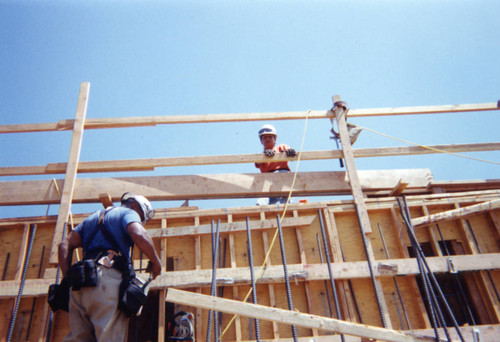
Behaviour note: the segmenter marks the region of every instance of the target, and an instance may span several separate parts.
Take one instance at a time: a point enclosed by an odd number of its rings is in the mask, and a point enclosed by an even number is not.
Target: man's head
[[[262,127],[259,131],[259,137],[261,142],[264,147],[264,149],[272,149],[274,146],[276,142],[277,136],[276,129],[271,125],[267,124]]]
[[[122,195],[121,200],[122,205],[134,210],[138,213],[141,219],[143,225],[145,225],[148,221],[152,219],[154,215],[154,210],[151,204],[144,196],[140,195],[134,195],[128,192],[127,192]]]

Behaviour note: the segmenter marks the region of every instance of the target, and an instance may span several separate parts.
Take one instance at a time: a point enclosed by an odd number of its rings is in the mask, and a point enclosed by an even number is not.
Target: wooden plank
[[[99,199],[101,202],[104,208],[106,208],[110,206],[113,206],[113,202],[110,195],[106,193],[102,193],[100,194],[99,195]]]
[[[232,231],[229,235],[230,260],[231,270],[237,269],[236,256],[236,247],[234,234]],[[241,341],[242,339],[241,321],[241,317],[238,315],[234,317],[235,327],[235,337],[236,341]],[[237,286],[232,286],[233,298],[239,299],[239,290]],[[228,215],[228,222],[229,224],[233,223],[232,215]]]
[[[241,122],[269,120],[293,120],[330,118],[330,111],[320,110],[315,111],[285,112],[251,113],[212,114],[196,115],[176,115],[154,116],[88,119],[85,123],[87,129],[152,126],[164,124],[206,123],[227,122]],[[431,106],[404,107],[386,108],[364,109],[351,109],[349,113],[349,117],[366,117],[398,115],[433,114],[499,110],[498,103],[481,103],[479,104],[443,105]],[[0,125],[0,133],[8,133],[31,132],[71,130],[73,126],[73,120],[62,120],[57,123],[26,124],[8,125]]]
[[[387,329],[355,323],[347,322],[331,318],[327,318],[309,314],[303,314],[298,312],[260,305],[241,302],[233,300],[218,298],[175,289],[168,289],[166,300],[170,302],[179,303],[192,306],[198,306],[208,309],[226,312],[260,319],[273,321],[277,321],[281,323],[341,333],[345,334],[378,339],[386,341],[434,341],[434,337],[428,337],[414,336],[394,330]]]
[[[151,201],[170,200],[259,197],[280,196],[288,196],[293,181],[294,173],[250,173],[246,174],[220,174],[172,176],[128,177],[106,178],[84,178],[76,180],[73,196],[73,203],[99,203],[98,193],[108,193],[114,201],[119,201],[125,189],[134,193],[141,193]],[[0,182],[0,186],[3,190],[0,194],[0,205],[10,205],[53,204],[59,203],[59,196],[51,180],[40,180],[36,181],[16,181]],[[342,171],[332,172],[310,172],[298,173],[295,182],[293,192],[295,196],[336,195],[345,195],[351,192],[349,185],[346,179],[346,173]],[[359,172],[363,176],[359,180],[365,191],[391,190],[401,176],[409,173],[414,174],[411,185],[426,191],[431,175],[428,169],[416,170],[386,170]],[[57,183],[60,187],[63,182],[58,179]]]
[[[165,321],[166,311],[165,313],[166,307],[165,302],[166,290],[161,288],[158,292],[159,299],[158,306],[158,341],[164,341],[166,333]],[[161,242],[160,258],[161,264],[161,272],[167,272],[167,239],[162,239]],[[161,223],[162,229],[167,228],[167,220],[162,218]]]
[[[472,215],[489,211],[500,208],[500,199],[487,202],[466,207],[454,209],[436,214],[428,215],[421,217],[415,218],[411,220],[413,227],[417,227],[431,224],[440,222],[462,218]]]
[[[205,225],[199,225],[170,228],[160,229],[148,229],[149,235],[153,238],[161,238],[178,236],[211,234],[211,227],[210,223]],[[310,216],[306,216],[294,218],[284,218],[282,222],[282,227],[305,227],[310,226],[316,216],[312,215]],[[221,233],[230,232],[242,232],[246,231],[246,222],[232,222],[232,219],[231,222],[225,223],[220,222],[219,229]],[[250,221],[249,225],[250,225],[251,230],[277,229],[277,224],[276,220],[262,220],[260,221]]]
[[[367,263],[374,267],[375,258],[370,239],[366,236],[372,233],[371,223],[370,222],[362,188],[359,179],[346,122],[347,109],[342,106],[337,104],[341,97],[333,97],[334,107],[332,110],[337,122],[344,157],[345,165],[347,172],[356,209],[359,224],[367,258]],[[392,328],[392,324],[383,291],[379,280],[375,279],[373,284],[376,295],[382,322],[384,327],[388,328]]]
[[[185,288],[210,287],[211,283],[211,270],[206,268],[201,270],[173,271],[161,275],[151,283],[151,289],[159,289],[167,287]],[[457,255],[452,257],[455,268],[458,272],[480,271],[496,269],[500,269],[500,253],[489,253],[476,255]],[[336,262],[331,264],[334,279],[354,279],[369,278],[370,274],[365,261],[356,261],[354,262]],[[413,276],[419,274],[418,263],[413,259],[385,259],[382,263],[393,264],[397,270],[397,274],[388,274],[375,268],[374,273],[377,278],[384,278],[396,276]],[[327,264],[288,264],[289,273],[305,273],[303,280],[312,281],[320,281],[328,279]],[[55,276],[56,268],[48,269],[44,279],[26,279],[26,286],[23,295],[27,297],[47,294],[47,287],[52,283]],[[232,279],[236,285],[250,285],[250,272],[248,267],[235,267],[217,269],[217,278],[223,278]],[[263,273],[256,283],[263,284],[283,283],[283,269],[281,264],[262,267],[255,267],[255,273]],[[448,257],[427,257],[427,261],[432,272],[437,273],[444,273],[449,272],[448,263]],[[16,296],[20,281],[3,281],[0,298]]]
[[[224,155],[212,156],[172,157],[139,159],[92,161],[83,161],[78,164],[78,173],[111,172],[134,171],[151,171],[159,167],[169,167],[230,164],[264,162],[268,162],[270,158],[261,153],[257,154]],[[433,145],[426,148],[419,146],[392,147],[357,149],[353,149],[355,158],[392,156],[415,155],[438,153],[441,151],[451,153],[466,152],[493,151],[500,150],[500,143],[479,143],[475,144]],[[41,174],[64,174],[68,163],[50,163],[45,166],[0,167],[0,176],[36,175]],[[342,150],[328,150],[326,151],[304,151],[301,155],[301,160],[321,160],[342,158]],[[276,161],[296,161],[299,157],[289,157],[284,153],[277,153],[271,160]]]
[[[53,264],[57,264],[57,247],[62,240],[63,232],[66,227],[72,201],[76,180],[77,169],[81,148],[85,120],[88,102],[90,83],[86,82],[81,83],[76,113],[73,129],[73,133],[71,141],[64,185],[60,201],[59,211],[53,238],[52,246],[50,254],[49,263]]]
[[[323,216],[325,219],[325,224],[331,248],[332,262],[345,262],[342,252],[342,249],[334,214],[332,211],[324,209],[323,212]],[[336,283],[339,289],[340,295],[339,297],[341,301],[344,313],[346,313],[344,318],[352,322],[360,322],[361,318],[355,304],[354,293],[352,293],[349,281],[351,280],[337,280]]]
[[[300,256],[300,260],[302,264],[307,264],[306,252],[304,246],[301,227],[297,227],[295,228],[298,247],[298,251]],[[306,298],[308,307],[308,312],[314,312],[316,311],[313,304],[312,297],[313,297],[311,287],[309,282],[305,281],[304,287],[305,287]],[[312,330],[312,336],[319,336],[318,329],[314,328]],[[298,220],[299,215],[297,210],[293,210],[293,217]]]
[[[389,195],[389,196],[394,197],[400,196],[408,186],[409,184],[409,183],[406,179],[402,178],[398,181],[398,182],[396,186],[392,189]]]

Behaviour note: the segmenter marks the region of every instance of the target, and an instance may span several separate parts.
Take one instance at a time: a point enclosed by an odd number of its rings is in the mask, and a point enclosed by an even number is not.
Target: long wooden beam
[[[151,238],[161,238],[179,236],[188,236],[206,234],[211,234],[211,227],[210,223],[205,225],[199,225],[170,228],[148,229],[148,233]],[[317,216],[304,216],[296,218],[283,218],[281,225],[283,228],[290,227],[303,227],[310,226],[316,217]],[[245,222],[232,222],[228,223],[220,223],[219,228],[220,233],[231,232],[246,231],[247,227]],[[277,228],[277,221],[266,219],[267,220],[251,221],[249,223],[249,228],[252,230],[261,230]]]
[[[253,154],[209,156],[177,157],[97,161],[80,162],[78,166],[78,173],[109,172],[136,171],[151,171],[158,167],[168,167],[246,163],[267,162],[271,159],[260,153]],[[443,145],[433,145],[426,148],[419,146],[386,147],[376,148],[353,149],[354,158],[413,155],[440,153],[449,153],[491,151],[500,150],[500,142],[496,143],[459,144]],[[65,172],[67,163],[50,163],[44,166],[0,167],[0,176],[38,175],[43,174],[61,174]],[[322,160],[343,158],[343,153],[339,150],[328,150],[324,151],[307,151],[301,153],[301,160]],[[285,153],[280,153],[273,157],[272,161],[296,161],[298,157],[287,157]]]
[[[66,170],[66,174],[60,199],[60,206],[52,243],[49,262],[53,264],[57,263],[57,247],[62,240],[63,232],[66,227],[70,211],[76,181],[77,169],[81,148],[84,128],[84,124],[87,110],[89,92],[90,88],[90,83],[86,82],[82,82],[80,88],[75,119],[74,123],[69,155]]]
[[[386,341],[402,341],[406,342],[429,341],[435,341],[434,337],[413,336],[405,333],[390,329],[386,329],[357,323],[353,323],[336,319],[308,314],[255,304],[247,303],[234,300],[226,299],[175,289],[169,289],[167,293],[166,300],[168,302],[187,305],[193,307],[200,307],[209,310],[213,310],[217,312],[223,312],[277,322],[285,324],[293,325],[350,335]]]
[[[500,208],[500,199],[478,204],[456,209],[412,219],[411,222],[414,227],[422,226],[440,222],[462,218],[472,215]]]
[[[406,197],[409,207],[416,206],[420,208],[424,197],[427,206],[439,206],[462,202],[473,203],[478,203],[491,201],[497,199],[500,192],[500,190],[480,190],[464,192],[428,194],[424,196],[420,195],[409,195]],[[229,214],[246,214],[250,213],[259,214],[262,209],[258,206],[242,207],[210,209],[200,209],[197,207],[181,207],[159,208],[155,210],[155,218],[175,218],[184,217],[189,214],[185,213],[196,211],[196,215],[200,217],[204,217],[225,216]],[[328,207],[333,212],[349,212],[355,210],[352,200],[329,200],[331,201],[313,202],[307,203],[289,204],[289,210],[300,209],[306,209],[315,210]],[[5,228],[11,228],[22,229],[24,224],[55,224],[57,217],[55,214],[48,216],[31,216],[11,218],[0,218],[0,229]],[[394,198],[370,198],[366,199],[367,207],[370,210],[388,210],[394,207]],[[83,221],[90,213],[81,213],[72,215],[75,226]],[[476,189],[481,189],[486,181],[469,181],[473,184],[476,184]],[[280,213],[282,209],[275,207],[271,207],[267,209],[270,212]],[[154,230],[155,221],[151,221],[147,226],[148,230]],[[500,180],[495,180],[496,189],[500,189]]]
[[[252,173],[250,174],[220,174],[177,176],[161,176],[110,178],[87,178],[77,179],[73,199],[73,203],[80,203],[99,202],[99,194],[106,193],[110,195],[113,201],[118,201],[125,191],[141,194],[153,201],[170,200],[229,198],[251,198],[273,196],[287,196],[293,183],[294,173],[282,173],[270,174]],[[0,182],[0,205],[45,204],[59,203],[59,196],[52,180],[38,180],[36,181],[16,181]],[[335,172],[309,172],[297,174],[293,190],[294,196],[334,195],[350,194],[350,187],[347,181],[345,171]],[[432,175],[428,169],[410,169],[406,170],[374,170],[358,172],[362,188],[369,190],[391,190],[397,183],[400,178],[405,178],[411,181],[409,187],[426,188],[432,179]],[[61,187],[63,180],[56,180],[57,184]]]
[[[210,269],[201,269],[199,270],[175,271],[164,273],[151,283],[151,289],[173,288],[184,288],[207,287],[211,286],[212,274]],[[466,272],[500,269],[500,253],[487,253],[489,254],[465,255],[451,256],[455,271]],[[377,278],[382,278],[398,276],[413,276],[419,274],[418,264],[415,259],[387,259],[376,263],[374,273]],[[289,276],[294,280],[297,274],[297,281],[321,281],[329,279],[327,264],[288,264]],[[341,280],[346,279],[361,279],[371,277],[365,261],[356,261],[354,262],[337,262],[331,263],[332,275],[335,279]],[[217,270],[217,278],[238,286],[251,284],[250,271],[248,267],[236,267],[234,268],[221,268]],[[27,279],[23,296],[31,296],[46,295],[48,286],[52,283],[55,276],[56,269],[52,268],[45,271],[44,279]],[[264,267],[261,277],[257,280],[258,284],[283,283],[283,267],[278,264]],[[432,272],[437,273],[444,273],[449,272],[449,257],[427,257],[427,262]],[[20,281],[0,281],[1,288],[0,297],[13,297],[17,295]],[[385,270],[389,264],[394,272],[390,273]],[[262,267],[256,267],[255,272],[260,274]],[[138,260],[135,268],[139,268]]]
[[[318,111],[282,112],[256,113],[215,114],[195,115],[175,115],[153,116],[110,118],[90,119],[86,120],[85,125],[86,129],[95,129],[129,127],[152,126],[163,124],[210,123],[223,122],[235,122],[273,120],[298,120],[307,118],[314,119],[331,118],[331,111],[319,110]],[[351,109],[349,112],[349,117],[368,117],[398,115],[432,114],[500,110],[498,103],[482,103],[480,104],[446,105],[430,106],[405,107],[387,108],[363,109]],[[73,120],[62,120],[56,123],[25,124],[7,125],[0,125],[0,133],[10,133],[33,132],[52,131],[71,130],[73,126]]]

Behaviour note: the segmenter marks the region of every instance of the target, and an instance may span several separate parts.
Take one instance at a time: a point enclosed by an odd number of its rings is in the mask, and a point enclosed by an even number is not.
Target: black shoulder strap
[[[129,258],[128,253],[120,248],[116,242],[114,238],[107,228],[104,222],[104,218],[105,214],[110,210],[106,210],[102,216],[100,218],[98,222],[97,227],[101,232],[107,241],[111,243],[116,251],[120,251],[128,260]]]
[[[88,240],[90,242],[94,239],[96,235],[99,230],[99,224],[103,219],[106,212],[106,210],[100,217],[98,223],[92,232]]]

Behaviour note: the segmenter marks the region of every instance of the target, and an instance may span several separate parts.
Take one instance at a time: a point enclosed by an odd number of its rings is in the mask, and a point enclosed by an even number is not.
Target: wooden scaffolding
[[[56,123],[8,125],[0,126],[0,133],[15,133],[68,130],[73,131],[68,161],[38,166],[0,167],[1,176],[64,174],[63,180],[0,181],[0,205],[60,204],[58,216],[28,217],[0,219],[0,270],[2,277],[0,284],[0,340],[61,341],[68,332],[67,314],[59,311],[52,315],[46,300],[48,286],[58,280],[57,246],[67,231],[82,221],[88,214],[70,215],[72,203],[101,203],[105,207],[117,203],[125,191],[142,194],[152,201],[283,196],[339,195],[352,195],[352,199],[317,202],[201,210],[194,207],[156,209],[154,218],[146,226],[161,258],[163,274],[152,283],[147,303],[141,316],[130,320],[129,341],[168,341],[170,319],[179,311],[192,312],[195,318],[195,338],[205,340],[209,331],[223,341],[273,340],[328,341],[434,341],[436,332],[444,339],[472,341],[495,341],[500,332],[500,180],[434,181],[429,169],[356,171],[355,158],[435,153],[439,151],[462,152],[500,150],[500,143],[357,149],[350,144],[345,117],[498,110],[498,103],[467,105],[351,110],[335,96],[332,110],[303,112],[141,117],[133,118],[85,119],[90,85],[82,82],[75,119]],[[270,160],[261,154],[120,160],[86,162],[79,159],[84,129],[150,126],[163,124],[274,120],[295,120],[304,118],[329,120],[338,124],[342,150],[301,152],[297,157],[275,156],[273,160],[343,159],[347,171],[289,173],[285,174],[241,174],[89,178],[77,178],[77,173],[86,173],[153,170],[158,167],[261,162]],[[419,253],[413,241],[412,230],[431,275],[436,279],[454,317],[444,319],[447,327],[433,328],[433,310],[426,298],[425,279],[416,257]],[[135,268],[142,274],[147,262],[138,250],[134,254]],[[215,328],[209,328],[209,317],[217,317]],[[219,251],[215,260],[213,251],[215,245]],[[215,230],[220,237],[214,245]]]

